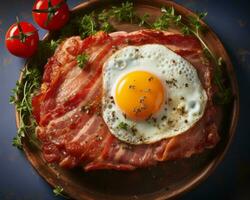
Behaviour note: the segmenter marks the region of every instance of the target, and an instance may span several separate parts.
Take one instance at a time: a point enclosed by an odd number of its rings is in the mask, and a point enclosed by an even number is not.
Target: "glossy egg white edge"
[[[145,144],[152,143],[181,134],[191,128],[203,115],[206,106],[207,98],[206,92],[203,88],[198,76],[196,69],[186,60],[163,45],[155,44],[146,44],[148,45],[136,46],[128,46],[119,50],[110,57],[108,58],[103,67],[103,87],[102,110],[103,118],[112,134],[120,140],[132,144]],[[143,121],[134,121],[126,118],[118,106],[114,102],[114,93],[117,83],[123,76],[132,71],[147,71],[157,76],[162,82],[165,92],[165,102],[159,112],[155,113],[150,120]],[[127,123],[129,128],[128,130],[121,129],[118,125],[122,122]],[[132,99],[127,102],[132,101]]]

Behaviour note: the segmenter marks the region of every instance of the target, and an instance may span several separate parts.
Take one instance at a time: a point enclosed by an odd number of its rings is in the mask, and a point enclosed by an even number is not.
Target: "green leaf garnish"
[[[20,135],[16,135],[13,139],[12,141],[12,145],[16,147],[21,150],[22,148],[21,136]]]
[[[98,15],[98,20],[104,22],[102,21],[106,21],[109,20],[110,16],[110,11],[108,11],[105,9],[103,9]]]
[[[127,2],[122,3],[121,6],[117,7],[118,6],[113,6],[111,10],[110,11],[110,15],[114,17],[119,21],[122,22],[120,21],[124,22],[128,22],[132,23],[133,21],[133,19],[135,15],[134,11],[133,2],[125,1]]]
[[[60,42],[58,41],[44,41],[39,43],[39,48],[37,52],[29,61],[29,62],[22,71],[22,80],[16,82],[16,87],[11,91],[11,95],[9,99],[10,103],[15,105],[19,116],[19,127],[17,131],[17,135],[13,138],[12,145],[20,149],[22,148],[21,138],[28,136],[29,140],[32,144],[37,145],[38,141],[36,139],[35,133],[35,129],[37,125],[35,120],[32,114],[32,103],[31,103],[33,95],[40,89],[40,87],[42,76],[42,71],[43,67],[47,61],[47,59],[52,55],[56,45]]]
[[[100,29],[101,30],[108,33],[109,32],[110,32],[115,29],[113,27],[109,22],[105,21],[101,24]]]
[[[87,54],[83,53],[83,54],[77,56],[77,63],[79,67],[83,69],[86,65],[87,61],[88,63],[89,57]]]
[[[186,26],[184,26],[181,28],[181,32],[185,35],[189,35],[191,32],[188,26],[184,25]]]
[[[153,23],[153,28],[161,30],[165,30],[168,29],[171,24],[173,24],[178,25],[181,21],[181,15],[177,15],[176,16],[174,7],[166,8],[164,7],[160,9],[163,14]]]
[[[63,194],[64,190],[61,186],[56,186],[53,190],[54,195],[56,196],[60,196],[64,198],[69,199],[66,195]]]
[[[146,13],[141,17],[140,18],[139,26],[144,26],[142,25],[148,24],[147,21],[150,16],[148,13]]]
[[[30,132],[34,133],[35,131],[36,124],[34,120],[32,120],[32,106],[31,104],[32,94],[34,91],[39,89],[40,85],[41,77],[41,73],[37,68],[33,68],[29,69],[26,67],[23,72],[23,78],[21,82],[17,81],[16,88],[12,90],[12,94],[10,98],[10,103],[15,105],[18,112],[20,121],[17,136],[14,137],[13,140],[12,144],[20,149],[22,148],[21,138],[23,137]]]
[[[160,30],[165,30],[169,27],[169,23],[168,20],[162,19],[164,18],[160,18],[155,22],[153,24],[153,28]]]
[[[204,19],[208,14],[208,12],[201,12],[197,13],[199,19]]]
[[[54,40],[52,39],[48,44],[48,45],[50,49],[50,50],[54,52],[60,43],[62,41],[60,39],[56,40]]]
[[[97,26],[96,22],[94,18],[94,13],[93,13],[89,15],[84,15],[80,21],[80,26],[79,28],[82,38],[95,34],[97,31]]]
[[[119,129],[128,130],[129,127],[127,123],[123,122],[120,122],[118,126]]]

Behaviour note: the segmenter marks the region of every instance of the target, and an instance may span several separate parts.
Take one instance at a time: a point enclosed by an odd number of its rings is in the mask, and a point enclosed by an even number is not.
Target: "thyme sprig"
[[[109,15],[116,18],[118,21],[123,22],[128,22],[132,23],[135,17],[134,7],[133,2],[128,1],[121,3],[121,6],[113,6],[111,10],[109,11]]]
[[[32,109],[31,100],[33,92],[39,88],[40,86],[41,76],[40,71],[36,68],[30,68],[30,70],[27,66],[23,71],[22,81],[17,81],[16,86],[16,88],[12,90],[12,95],[10,96],[10,100],[9,100],[11,104],[15,104],[19,117],[19,128],[17,132],[17,134],[13,139],[13,143],[12,141],[13,146],[15,146],[20,149],[22,149],[22,144],[21,140],[27,134],[36,132],[35,131],[36,123],[33,117],[32,116]],[[32,138],[31,136],[30,139]]]
[[[109,21],[116,20],[119,22],[126,22],[138,24],[140,26],[152,27],[152,25],[148,22],[148,18],[151,16],[147,13],[146,13],[142,16],[140,16],[136,14],[133,2],[127,1],[125,2],[124,2],[119,6],[114,6],[110,8],[112,9],[107,10],[105,9],[100,12],[98,16],[99,23],[100,22],[106,24],[107,24],[108,29],[101,28],[101,30],[108,32],[112,31],[115,29],[114,28]],[[106,26],[102,26],[100,27],[104,27]]]
[[[174,7],[170,7],[168,8],[162,7],[161,10],[162,14],[163,12],[162,16],[157,19],[152,25],[153,28],[161,30],[165,30],[168,29],[171,24],[175,24],[178,25],[181,21],[182,16],[181,15],[177,15],[175,11]]]
[[[138,18],[140,19],[139,26],[143,26],[146,25],[150,26],[152,25],[148,23],[148,18],[151,16],[147,13],[146,13],[141,17]]]

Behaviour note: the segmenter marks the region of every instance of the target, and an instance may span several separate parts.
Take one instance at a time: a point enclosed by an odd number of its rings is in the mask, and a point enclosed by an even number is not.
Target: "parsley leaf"
[[[105,21],[101,24],[100,29],[101,30],[108,33],[109,32],[113,31],[115,29],[113,27],[109,22]]]
[[[77,63],[79,67],[83,69],[86,65],[86,63],[87,63],[89,59],[89,55],[88,55],[84,53],[82,54],[77,56]]]
[[[89,14],[91,15],[85,15],[81,18],[79,26],[79,30],[82,38],[84,38],[91,35],[95,34],[97,31],[97,26],[96,22],[94,18],[94,13]]]
[[[21,150],[22,148],[21,136],[20,135],[16,135],[13,139],[12,141],[12,145],[16,147]]]
[[[52,39],[48,44],[49,49],[54,52],[60,43],[62,41],[60,39],[56,40],[54,40]]]
[[[128,124],[124,122],[120,122],[118,126],[119,129],[128,130]]]

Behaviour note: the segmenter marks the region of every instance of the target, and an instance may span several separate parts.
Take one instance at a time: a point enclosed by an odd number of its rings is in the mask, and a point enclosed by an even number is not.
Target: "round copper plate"
[[[232,64],[227,53],[219,39],[205,23],[203,24],[208,30],[203,38],[215,54],[222,57],[226,64],[226,70],[232,90],[234,99],[230,106],[227,114],[222,124],[220,133],[221,139],[215,148],[207,150],[200,154],[187,159],[183,159],[175,161],[169,161],[161,163],[154,167],[125,172],[117,171],[95,171],[86,173],[81,169],[65,170],[56,166],[48,165],[43,159],[40,150],[32,146],[27,138],[23,140],[24,151],[28,159],[37,171],[48,183],[54,187],[58,185],[62,186],[66,194],[73,199],[99,199],[97,200],[108,199],[110,200],[115,199],[119,200],[132,199],[168,199],[176,197],[188,191],[197,185],[207,177],[214,169],[222,159],[229,146],[234,134],[238,118],[239,110],[239,99],[238,88]],[[155,17],[160,15],[160,8],[163,6],[174,6],[177,12],[181,14],[184,18],[193,14],[191,11],[171,1],[159,0],[135,0],[135,5],[138,13],[149,13]],[[83,12],[83,13],[113,5],[114,1],[92,0],[79,5],[72,10],[73,13]],[[118,30],[131,31],[140,29],[137,25],[121,24],[114,24]],[[17,126],[19,126],[19,120],[17,114]]]

